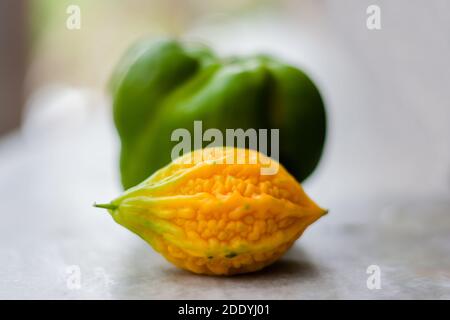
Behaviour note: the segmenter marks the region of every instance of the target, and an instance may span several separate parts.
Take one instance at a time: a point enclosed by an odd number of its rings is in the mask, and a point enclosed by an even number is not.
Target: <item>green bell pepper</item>
[[[324,106],[319,92],[311,80],[299,69],[267,56],[219,58],[203,45],[182,43],[172,39],[143,40],[129,50],[119,63],[111,79],[114,119],[121,141],[120,169],[123,187],[127,189],[141,182],[151,174],[171,161],[171,150],[178,142],[170,140],[174,129],[185,128],[193,134],[195,120],[202,120],[203,129],[216,128],[225,134],[225,129],[265,129],[278,128],[280,137],[279,148],[280,161],[299,181],[303,181],[317,167],[323,148],[326,130],[326,120]]]

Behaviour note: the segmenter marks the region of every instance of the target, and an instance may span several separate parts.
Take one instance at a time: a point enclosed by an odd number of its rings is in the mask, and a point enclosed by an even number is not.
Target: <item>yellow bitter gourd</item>
[[[254,150],[229,148],[209,148],[194,151],[179,158],[157,172],[136,187],[130,189],[109,204],[96,206],[107,208],[116,222],[126,227],[140,236],[169,261],[179,267],[199,274],[228,275],[256,271],[274,262],[287,250],[309,225],[326,213],[307,196],[298,182],[280,165],[276,174],[270,175],[261,175],[261,168],[278,163]],[[244,154],[246,164],[237,164],[238,155]]]

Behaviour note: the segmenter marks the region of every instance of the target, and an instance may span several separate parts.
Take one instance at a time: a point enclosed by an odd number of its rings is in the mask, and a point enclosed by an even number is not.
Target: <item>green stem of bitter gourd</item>
[[[118,206],[110,203],[108,204],[100,204],[94,203],[94,207],[101,208],[105,209],[114,210],[118,208]]]

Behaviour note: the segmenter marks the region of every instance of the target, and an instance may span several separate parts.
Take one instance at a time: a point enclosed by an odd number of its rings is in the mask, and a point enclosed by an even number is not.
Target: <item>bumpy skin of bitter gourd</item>
[[[277,260],[301,235],[307,227],[326,213],[307,196],[298,182],[281,165],[275,175],[261,175],[261,167],[278,163],[253,150],[228,148],[200,149],[179,158],[167,166],[161,169],[139,185],[130,189],[109,204],[97,206],[108,209],[115,221],[134,232],[146,241],[169,261],[179,267],[199,274],[220,275],[229,275],[257,271]],[[254,163],[238,164],[227,159],[235,159],[240,151],[248,158],[259,159]],[[189,161],[193,159],[202,161]]]

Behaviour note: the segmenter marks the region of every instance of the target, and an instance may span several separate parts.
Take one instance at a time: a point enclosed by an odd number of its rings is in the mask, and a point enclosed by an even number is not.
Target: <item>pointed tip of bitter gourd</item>
[[[100,204],[94,203],[93,206],[97,208],[101,208],[110,210],[114,210],[118,208],[118,206],[111,203],[105,204]]]

